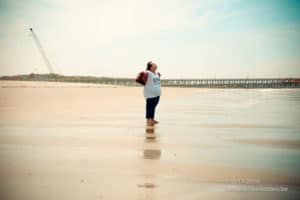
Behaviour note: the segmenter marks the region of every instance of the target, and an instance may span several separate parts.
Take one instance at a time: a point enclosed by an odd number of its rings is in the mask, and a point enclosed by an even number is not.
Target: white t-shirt
[[[148,76],[147,81],[144,87],[144,96],[147,100],[147,98],[151,98],[156,97],[161,95],[161,86],[160,77],[159,75],[154,73],[150,71],[147,71]]]

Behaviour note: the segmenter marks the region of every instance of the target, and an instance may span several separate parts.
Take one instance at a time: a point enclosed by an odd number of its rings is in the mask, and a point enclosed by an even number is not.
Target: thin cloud
[[[235,0],[227,1],[216,0],[212,1],[185,1],[181,0],[167,1],[140,1],[136,0],[122,1],[113,0],[99,1],[44,0],[27,2],[7,1],[9,10],[1,21],[2,33],[0,39],[0,73],[4,74],[27,73],[37,69],[41,72],[46,72],[46,68],[29,35],[28,28],[33,27],[40,38],[52,62],[59,72],[69,74],[101,75],[130,77],[138,71],[144,68],[144,63],[148,60],[154,60],[159,63],[160,69],[166,72],[163,77],[191,77],[209,77],[218,72],[219,76],[230,76],[230,70],[243,77],[247,71],[254,71],[253,75],[271,74],[275,75],[269,67],[262,71],[260,66],[268,62],[270,67],[272,62],[286,64],[285,68],[275,67],[282,74],[292,74],[299,59],[299,50],[295,46],[298,32],[293,25],[285,26],[286,31],[282,32],[283,24],[276,23],[271,26],[244,26],[248,29],[238,29],[232,21],[246,25],[245,17],[255,16],[257,12],[261,12],[259,4],[255,7],[236,7]],[[228,28],[229,32],[223,31],[223,27]],[[283,39],[290,37],[292,41]],[[224,9],[225,5],[231,9]],[[182,71],[183,66],[186,70]]]

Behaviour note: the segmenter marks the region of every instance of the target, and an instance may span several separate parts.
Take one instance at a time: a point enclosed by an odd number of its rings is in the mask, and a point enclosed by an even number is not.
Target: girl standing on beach
[[[155,109],[159,101],[161,93],[160,73],[156,72],[157,68],[156,64],[150,61],[147,64],[146,73],[146,77],[144,89],[144,96],[146,100],[146,116],[147,124],[148,126],[152,126],[159,122],[154,119],[155,115]]]

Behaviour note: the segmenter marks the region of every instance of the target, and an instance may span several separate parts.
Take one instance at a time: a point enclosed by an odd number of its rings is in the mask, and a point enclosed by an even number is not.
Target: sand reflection
[[[137,184],[137,187],[141,189],[141,195],[140,199],[149,200],[157,199],[156,196],[156,188],[158,187],[157,178],[157,171],[152,169],[159,167],[157,166],[160,164],[156,162],[161,159],[161,150],[160,146],[159,141],[157,138],[157,134],[155,132],[155,127],[153,126],[147,126],[145,129],[145,140],[143,144],[143,163],[146,165],[143,165],[142,170],[142,178],[141,182]]]
[[[161,151],[160,148],[159,143],[156,137],[157,137],[155,133],[155,127],[153,126],[147,126],[145,130],[146,135],[145,136],[145,143],[143,153],[143,158],[145,159],[149,159],[156,160],[160,159],[161,155]]]

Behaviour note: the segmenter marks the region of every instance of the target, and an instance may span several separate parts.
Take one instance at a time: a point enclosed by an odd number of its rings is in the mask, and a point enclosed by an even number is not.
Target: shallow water
[[[125,105],[122,109],[113,112],[108,109],[98,112],[89,112],[70,115],[44,118],[42,110],[37,117],[21,111],[20,116],[31,116],[33,119],[15,125],[5,124],[0,127],[1,186],[0,190],[7,199],[166,199],[196,199],[203,198],[218,199],[222,198],[233,199],[292,199],[299,195],[300,165],[300,90],[240,89],[195,89],[192,93],[181,95],[173,99],[163,94],[157,110],[157,119],[161,122],[153,128],[144,126],[144,102],[142,98],[136,105]],[[287,185],[289,192],[228,192],[230,187],[240,187],[239,181],[256,181],[269,186],[278,186]],[[9,102],[1,105],[1,109],[14,108],[13,104]],[[84,96],[84,87],[80,92]],[[89,95],[87,99],[94,98]],[[45,106],[54,104],[50,102]]]
[[[213,89],[203,93],[199,92],[187,97],[183,97],[167,105],[159,111],[163,122],[159,127],[157,131],[161,136],[161,138],[172,137],[172,141],[179,143],[192,144],[212,144],[216,146],[208,151],[193,151],[193,155],[189,153],[182,155],[182,159],[193,162],[211,162],[228,165],[238,165],[244,167],[254,167],[278,170],[289,174],[300,175],[300,146],[291,146],[280,142],[281,140],[288,141],[300,140],[300,90],[278,90],[256,89],[247,90],[239,89],[227,89],[223,90]],[[246,144],[249,139],[261,141],[275,140],[279,142],[270,145],[261,143],[253,144]],[[245,140],[245,143],[239,143],[240,140]],[[202,159],[194,159],[197,157]]]

